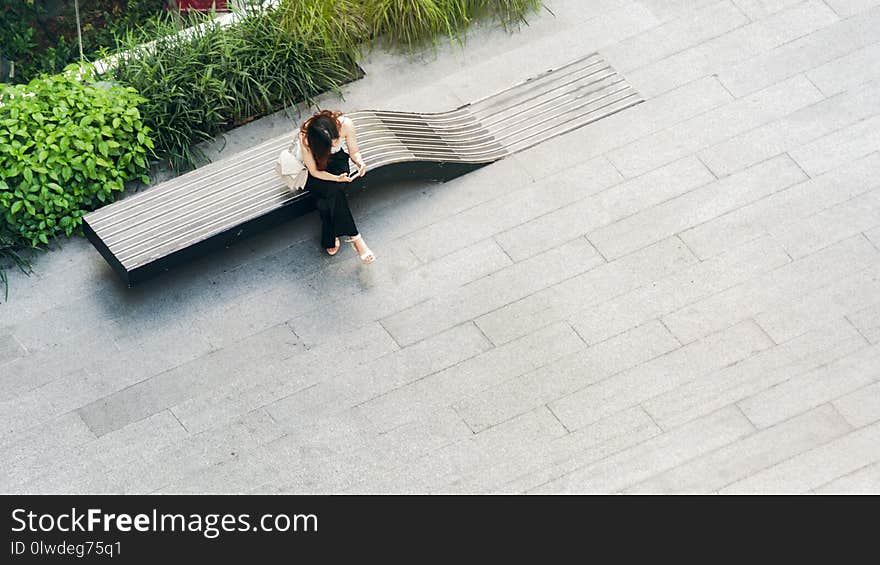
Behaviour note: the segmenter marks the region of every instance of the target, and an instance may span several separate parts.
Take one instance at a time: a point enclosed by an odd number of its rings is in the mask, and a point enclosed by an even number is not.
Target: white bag
[[[308,176],[308,172],[302,160],[300,143],[298,137],[297,140],[289,147],[282,150],[275,164],[275,171],[284,181],[290,189],[295,191],[303,189],[307,181]]]

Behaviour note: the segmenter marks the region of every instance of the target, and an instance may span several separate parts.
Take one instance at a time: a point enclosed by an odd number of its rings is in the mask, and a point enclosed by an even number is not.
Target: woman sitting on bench
[[[376,258],[359,233],[351,213],[342,183],[347,183],[365,174],[366,166],[358,150],[355,127],[353,121],[341,113],[324,110],[313,115],[300,128],[299,141],[302,147],[302,160],[308,171],[308,177],[305,187],[316,199],[317,207],[322,224],[321,243],[329,255],[336,255],[340,246],[339,236],[347,236],[362,262],[366,264],[373,262]],[[356,176],[349,176],[349,158],[358,166]]]

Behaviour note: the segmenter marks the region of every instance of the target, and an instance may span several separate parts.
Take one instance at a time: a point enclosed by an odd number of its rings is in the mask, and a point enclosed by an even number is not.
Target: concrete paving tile
[[[745,493],[803,493],[824,485],[833,480],[880,461],[880,422],[856,430],[837,439],[754,474],[720,490],[723,494]]]
[[[698,155],[717,176],[723,177],[748,166],[809,143],[821,137],[856,123],[880,112],[880,102],[877,97],[880,92],[880,81],[872,80],[849,91],[840,93],[798,110],[777,120],[748,131],[701,151]]]
[[[478,394],[464,398],[453,405],[455,409],[476,433],[484,429],[553,401],[681,347],[678,341],[658,322],[654,321],[565,357],[555,362],[482,391]]]
[[[513,262],[494,240],[489,239],[475,244],[450,254],[403,274],[394,281],[379,288],[335,301],[320,308],[289,320],[289,324],[309,348],[321,342],[344,338],[355,326],[374,323],[377,319],[388,316],[435,296],[451,291],[460,286],[508,266]]]
[[[63,459],[53,461],[19,488],[26,492],[67,493],[89,493],[122,492],[119,483],[113,479],[109,471],[130,461],[148,459],[153,455],[181,440],[187,434],[170,412],[165,411],[105,435],[65,453]]]
[[[849,163],[815,178],[795,185],[683,232],[680,236],[698,256],[704,259],[726,250],[729,246],[748,241],[769,233],[784,233],[792,225],[796,225],[813,215],[870,191],[876,184],[876,176],[880,171],[880,153],[874,153],[866,157]],[[826,237],[820,239],[833,243]]]
[[[748,94],[802,72],[807,71],[877,41],[875,31],[880,17],[880,11],[875,8],[835,23],[807,35],[750,59],[723,69],[719,74],[720,81],[737,97]]]
[[[740,441],[727,445],[639,483],[626,489],[626,493],[661,494],[688,493],[710,493],[736,481],[848,433],[852,428],[831,406],[827,404],[753,434]]]
[[[809,80],[802,76],[797,76],[699,115],[609,153],[608,157],[619,171],[628,178],[642,174],[657,167],[784,116],[818,101],[824,97]]]
[[[378,231],[390,239],[407,237],[426,227],[474,207],[509,193],[514,193],[529,186],[535,180],[529,171],[522,163],[518,153],[486,166],[460,177],[441,183],[413,180],[396,182],[372,189],[369,197],[370,207],[357,217],[359,225],[363,226],[363,231],[371,236]],[[388,205],[373,207],[373,200],[376,193],[380,195],[389,193]],[[357,199],[352,199],[352,206],[356,206]]]
[[[799,375],[738,402],[739,406],[747,417],[759,428],[766,428],[815,407],[862,388],[880,378],[880,370],[877,366],[877,362],[880,357],[880,347],[874,346],[861,349],[818,369]]]
[[[261,334],[239,343],[237,347],[209,353],[192,361],[146,379],[84,406],[80,410],[80,414],[90,427],[99,436],[166,409],[196,395],[205,390],[209,390],[234,377],[254,360],[261,357],[258,349],[256,358],[247,355],[256,342],[267,339],[274,344],[285,343],[275,349],[283,358],[303,353],[304,349],[289,328],[282,327],[265,335]],[[249,372],[257,372],[252,367]]]
[[[760,199],[802,181],[806,178],[800,168],[787,156],[780,156],[754,166],[740,173],[709,184],[609,225],[592,231],[586,236],[606,258],[612,259],[715,218],[725,213]]]
[[[78,341],[86,341],[93,336],[114,336],[119,323],[115,320],[108,320],[104,312],[99,308],[95,308],[90,299],[80,299],[50,309],[31,320],[10,327],[8,332],[14,335],[19,344],[31,354],[46,351]]]
[[[757,315],[755,319],[776,342],[782,342],[804,333],[810,329],[858,310],[867,305],[874,305],[880,303],[880,264],[843,278],[826,286],[795,297],[791,303],[779,308],[770,309]]]
[[[678,466],[688,460],[737,441],[750,435],[755,430],[736,408],[727,408],[714,413],[690,424],[659,435],[588,466],[575,470],[528,491],[538,493],[604,493],[619,492],[652,476]]]
[[[364,291],[384,281],[396,278],[420,264],[417,258],[406,250],[398,250],[384,254],[383,261],[376,261],[377,269],[365,272],[355,257],[350,256],[345,260],[326,264],[320,271],[301,279],[293,278],[289,284],[279,284],[267,292],[258,292],[240,297],[224,309],[198,319],[197,326],[215,346],[221,347],[257,333],[354,292]]]
[[[513,462],[529,457],[536,447],[542,443],[565,434],[565,430],[547,409],[542,408],[459,442],[454,443],[410,465],[388,471],[387,475],[373,482],[356,485],[349,491],[378,493],[387,492],[445,492],[444,486],[476,469],[504,461]]]
[[[411,344],[444,329],[479,316],[525,296],[596,267],[605,262],[592,246],[582,237],[505,268],[485,277],[472,282],[449,294],[429,300],[381,320],[383,325],[401,345]]]
[[[721,5],[715,0],[642,0],[641,3],[648,7],[655,16],[661,21],[668,21],[686,15],[709,5]]]
[[[193,361],[216,350],[215,346],[198,327],[184,322],[173,322],[158,328],[152,328],[141,333],[136,327],[127,328],[126,335],[114,337],[115,349],[94,358],[85,366],[90,372],[115,381],[120,389],[179,366]]]
[[[877,261],[877,251],[860,235],[835,244],[755,278],[687,306],[662,318],[664,322],[677,337],[686,343],[708,333],[769,310],[785,307],[797,298],[790,290],[795,287],[801,293],[825,286],[843,276],[863,270]]]
[[[12,360],[0,367],[0,402],[12,400],[41,387],[71,372],[85,369],[98,358],[105,356],[111,356],[119,351],[112,342],[108,343],[97,335],[88,339],[59,346],[47,351],[42,351]]]
[[[509,191],[503,195],[431,225],[407,237],[404,244],[424,261],[431,261],[527,221],[539,215],[557,210],[569,203],[603,190],[617,183],[621,176],[606,159],[599,159],[569,168],[566,172],[527,186],[521,190]]]
[[[255,448],[233,459],[224,460],[214,465],[189,474],[177,481],[167,485],[154,492],[158,494],[243,494],[248,492],[255,482],[260,483],[265,476],[274,476],[276,472],[274,459],[261,448]]]
[[[145,494],[153,492],[198,470],[205,469],[226,459],[235,458],[237,454],[278,437],[280,431],[268,415],[263,412],[253,412],[240,420],[211,432],[189,435],[177,424],[183,434],[159,440],[134,454],[116,458],[103,464],[103,469],[93,469],[85,474],[82,490],[88,482],[110,492]],[[103,437],[110,437],[120,432],[115,432]],[[161,413],[173,417],[169,411]],[[133,428],[144,425],[138,422]],[[154,420],[155,416],[143,422]]]
[[[7,407],[3,415],[4,431],[9,432],[26,429],[54,419],[68,412],[79,408],[119,390],[118,380],[112,376],[97,375],[85,369],[81,369],[67,374],[27,393],[5,403]]]
[[[811,70],[806,75],[826,96],[850,90],[867,81],[880,76],[880,44],[875,43]]]
[[[792,6],[799,4],[804,0],[733,0],[736,5],[753,21],[759,20]]]
[[[774,237],[782,243],[790,254],[795,258],[806,255],[829,244],[870,229],[880,224],[880,186],[873,189],[785,226],[781,229],[774,230]]]
[[[390,430],[433,410],[449,406],[462,398],[477,394],[498,384],[554,362],[582,350],[586,347],[567,324],[553,324],[533,333],[492,349],[452,367],[367,401],[358,407],[358,411],[383,431]]]
[[[761,6],[759,2],[751,0],[734,0],[738,7],[750,17],[752,23],[735,28],[724,34],[627,73],[628,79],[639,91],[648,96],[654,96],[701,77],[712,75],[728,65],[742,61],[826,26],[838,20],[838,16],[820,0],[781,0],[769,6]],[[759,15],[749,14],[750,10],[754,12],[764,12]]]
[[[599,342],[651,320],[680,309],[691,303],[695,302],[786,264],[791,261],[782,248],[771,239],[764,237],[707,260],[657,278],[637,288],[608,300],[579,310],[570,309],[567,317],[580,336],[589,343]]]
[[[847,162],[880,150],[880,134],[877,133],[880,128],[880,116],[875,116],[842,129],[791,151],[789,155],[811,176],[815,176]]]
[[[876,494],[880,493],[880,463],[865,466],[858,470],[838,478],[813,490],[817,494]]]
[[[32,320],[44,312],[52,308],[55,302],[52,298],[46,295],[33,284],[37,277],[33,274],[28,275],[16,270],[7,270],[7,280],[9,297],[1,296],[0,307],[0,329],[4,334],[8,334],[12,326]]]
[[[605,154],[610,151],[730,101],[732,97],[714,77],[706,77],[688,83],[631,108],[593,123],[589,128],[582,128],[542,143],[519,154],[520,159],[538,179],[550,173],[571,166],[570,148],[575,146],[580,160],[589,160]]]
[[[640,2],[620,3],[619,8],[610,12],[583,19],[577,25],[580,33],[561,36],[557,33],[549,33],[527,42],[519,42],[505,50],[495,50],[494,56],[474,59],[467,68],[450,72],[441,80],[460,100],[476,100],[510,86],[511,82],[509,68],[521,69],[522,77],[534,76],[545,70],[563,65],[583,54],[587,54],[651,28],[659,22]],[[566,14],[559,14],[554,23],[547,20],[548,24],[563,28],[571,24],[569,20],[570,14],[585,14],[586,10],[574,10]]]
[[[609,46],[602,51],[605,56],[620,72],[626,72],[643,66],[689,47],[703,42],[748,23],[748,18],[731,2],[727,0],[684,14],[680,17],[655,27]]]
[[[302,411],[312,414],[318,411],[333,411],[344,410],[365,403],[374,398],[463,362],[491,348],[491,345],[473,323],[465,323],[418,343],[388,354],[352,370],[342,372],[320,381],[313,386],[288,396],[268,405],[267,410],[277,421],[285,421],[299,416]]]
[[[693,158],[685,158],[623,183],[617,184],[589,197],[579,200],[495,235],[495,239],[514,260],[518,261],[585,234],[593,229],[608,224],[708,183],[715,179],[702,163]]]
[[[473,434],[453,411],[447,408],[424,415],[421,419],[413,421],[391,430],[365,438],[359,445],[341,449],[340,445],[346,445],[351,442],[336,440],[324,443],[316,443],[310,439],[290,441],[288,437],[282,438],[269,446],[275,456],[293,470],[275,480],[290,492],[322,492],[339,493],[348,490],[355,492],[370,492],[358,489],[358,485],[382,479],[388,471],[413,463],[435,451],[439,451],[454,443],[472,438]]]
[[[847,317],[864,337],[872,344],[880,342],[880,304],[874,304],[847,315]]]
[[[657,435],[661,432],[641,409],[635,408],[616,413],[589,426],[554,439],[542,446],[540,452],[503,467],[498,466],[491,472],[481,472],[463,476],[448,485],[445,490],[456,492],[521,493],[577,468],[583,467],[640,443]]]
[[[844,320],[839,320],[824,327],[811,331],[788,342],[772,347],[736,364],[716,370],[642,402],[642,407],[665,429],[675,428],[711,412],[783,383],[792,378],[809,372],[847,356],[865,347],[864,339]]]
[[[728,329],[667,353],[628,370],[588,386],[549,404],[549,406],[570,431],[590,424],[614,412],[628,408],[731,364],[742,361],[771,346],[769,339],[753,322],[745,322]]]
[[[752,23],[706,43],[713,48],[723,46],[734,51],[738,49],[735,44],[751,43],[756,51],[764,51],[783,44],[838,21],[839,17],[822,1],[810,0],[798,2],[790,0],[771,0],[760,7],[753,6],[758,2],[752,2],[752,6],[742,6],[750,0],[733,0],[737,7],[748,15]],[[765,9],[764,13],[749,15],[749,8]]]
[[[0,489],[7,490],[15,480],[34,476],[56,464],[59,455],[72,450],[96,438],[77,414],[71,412],[45,423],[16,434],[4,436],[0,450],[0,474],[5,478]]]
[[[880,387],[880,383],[874,383],[835,399],[832,403],[848,422],[855,427],[862,427],[872,423],[880,419]]]
[[[865,231],[864,233],[867,239],[880,251],[880,227]]]
[[[173,406],[172,410],[191,432],[196,433],[236,420],[245,414],[283,398],[308,389],[318,383],[367,363],[399,349],[385,330],[375,324],[371,326],[364,326],[340,336],[339,342],[330,342],[317,345],[300,354],[267,362],[258,370],[242,371],[239,376],[197,394]],[[349,341],[354,345],[344,345]]]
[[[4,364],[15,359],[23,357],[27,355],[27,351],[12,334],[8,334],[0,336],[0,369],[2,369]]]
[[[869,9],[880,4],[877,0],[828,0],[828,5],[842,16],[851,16]]]
[[[477,318],[476,323],[494,343],[501,344],[526,334],[534,329],[569,317],[578,310],[591,311],[616,296],[686,269],[696,262],[690,251],[676,238],[668,238],[592,270],[530,295]],[[589,344],[599,340],[587,340]]]

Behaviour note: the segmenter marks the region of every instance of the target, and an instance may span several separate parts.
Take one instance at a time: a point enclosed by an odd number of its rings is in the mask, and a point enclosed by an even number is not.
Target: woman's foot
[[[367,264],[371,263],[377,258],[365,243],[361,235],[359,234],[346,240],[347,242],[351,243],[353,247],[356,251],[362,263]]]
[[[335,240],[335,246],[331,248],[327,248],[326,251],[328,255],[332,256],[336,254],[339,250],[340,246],[340,242],[338,237]]]

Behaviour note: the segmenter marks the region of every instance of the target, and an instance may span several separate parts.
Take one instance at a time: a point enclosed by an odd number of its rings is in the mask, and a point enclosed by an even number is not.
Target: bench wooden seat
[[[444,113],[422,113],[367,110],[347,113],[355,122],[362,154],[371,169],[365,177],[346,186],[355,191],[396,178],[417,175],[428,179],[447,180],[642,102],[642,98],[599,54],[592,54],[559,68],[550,70],[498,93]],[[292,140],[292,134],[270,140],[235,155],[200,168],[96,210],[83,218],[86,236],[130,287],[182,262],[314,209],[314,200],[305,190],[293,194],[274,173],[274,163],[281,149]]]

